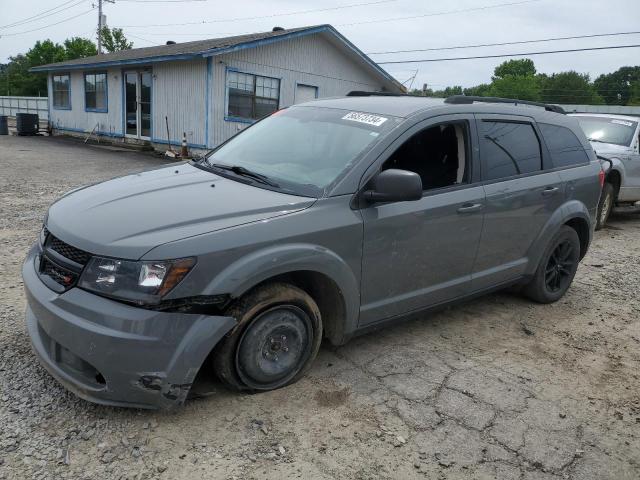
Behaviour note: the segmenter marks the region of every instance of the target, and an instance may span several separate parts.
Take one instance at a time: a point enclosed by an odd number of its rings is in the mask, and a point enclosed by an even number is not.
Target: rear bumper
[[[34,264],[37,251],[35,247],[29,254],[23,266],[23,276],[27,300],[26,321],[33,348],[43,366],[66,388],[85,400],[106,405],[145,408],[170,408],[183,403],[198,371],[212,348],[236,323],[232,317],[160,312],[133,307],[98,296],[75,287],[60,295],[47,287],[39,278]]]

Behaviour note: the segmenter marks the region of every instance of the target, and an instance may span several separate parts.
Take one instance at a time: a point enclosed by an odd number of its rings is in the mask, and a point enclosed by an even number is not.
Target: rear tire
[[[597,216],[596,230],[600,230],[605,226],[607,222],[614,205],[615,197],[614,186],[608,182],[604,184],[599,203],[598,205]]]
[[[283,283],[273,283],[256,288],[243,297],[227,311],[227,315],[232,316],[239,322],[215,349],[211,357],[213,370],[219,379],[233,390],[262,391],[277,389],[295,382],[301,378],[311,366],[318,352],[322,338],[322,324],[320,312],[314,300],[304,291],[294,286]]]
[[[571,227],[563,225],[550,242],[543,255],[533,278],[524,289],[524,293],[530,298],[540,303],[552,303],[563,297],[571,284],[576,273],[580,257],[580,242],[577,232]]]

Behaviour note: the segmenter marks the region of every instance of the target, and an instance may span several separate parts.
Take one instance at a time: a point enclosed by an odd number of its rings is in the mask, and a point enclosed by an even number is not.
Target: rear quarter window
[[[484,167],[483,176],[485,180],[492,180],[524,174],[533,173],[542,170],[542,160],[540,144],[534,129],[530,123],[522,123],[502,121],[481,121],[481,145]]]
[[[564,167],[589,163],[589,158],[577,136],[568,128],[556,125],[539,123],[539,127],[550,153],[552,161],[555,167]]]

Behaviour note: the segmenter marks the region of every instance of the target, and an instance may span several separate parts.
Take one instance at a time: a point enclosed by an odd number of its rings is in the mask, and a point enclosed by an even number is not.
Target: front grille
[[[72,246],[54,236],[45,226],[43,231],[44,237],[44,245],[39,267],[39,273],[43,281],[51,288],[60,292],[65,291],[76,285],[84,267],[88,262],[91,256],[89,253]]]
[[[47,246],[64,257],[77,263],[84,266],[88,261],[90,257],[88,253],[70,245],[51,235],[46,244]]]
[[[41,261],[40,271],[41,275],[46,275],[58,284],[67,289],[75,285],[78,279],[79,275],[78,273],[66,268],[60,266],[53,263],[45,256]]]

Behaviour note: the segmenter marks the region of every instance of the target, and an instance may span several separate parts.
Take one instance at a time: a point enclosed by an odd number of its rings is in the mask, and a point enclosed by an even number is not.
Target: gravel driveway
[[[233,394],[212,383],[213,395],[189,401],[181,411],[166,413],[108,408],[87,403],[66,392],[40,367],[31,351],[23,320],[25,303],[20,274],[21,263],[38,232],[47,206],[68,189],[161,164],[162,160],[149,155],[88,146],[59,138],[0,137],[0,478],[58,479],[325,478],[356,479],[384,478],[553,479],[640,479],[640,216],[617,217],[597,235],[568,295],[557,304],[541,306],[509,293],[488,296],[425,318],[420,318],[356,339],[340,349],[324,346],[310,374],[295,385],[270,393],[251,395]]]

